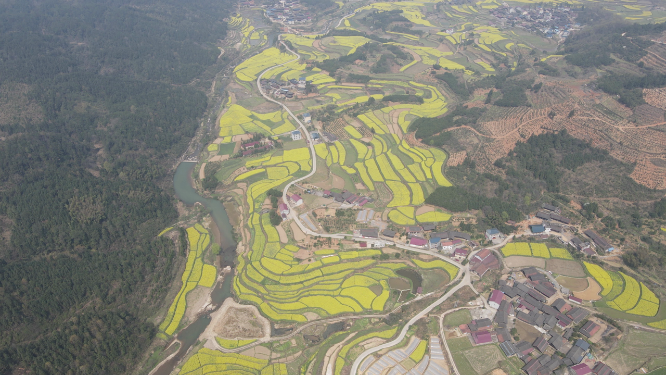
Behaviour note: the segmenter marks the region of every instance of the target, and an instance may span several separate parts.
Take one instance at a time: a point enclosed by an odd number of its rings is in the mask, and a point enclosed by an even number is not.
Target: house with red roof
[[[425,248],[428,244],[428,240],[425,239],[420,237],[411,237],[410,240],[409,245],[412,246],[420,248]]]
[[[461,261],[466,258],[468,254],[468,250],[464,248],[457,248],[453,253],[453,259],[460,262]]]
[[[485,331],[483,332],[473,332],[472,334],[472,338],[476,345],[486,344],[492,342],[492,336],[490,332]]]
[[[292,196],[291,194],[291,199],[294,203],[294,206],[299,206],[303,204],[303,200],[302,199],[299,195],[295,194],[293,194]]]
[[[290,211],[288,205],[284,203],[282,203],[278,205],[278,212],[284,220],[285,219],[286,219]]]
[[[568,299],[570,301],[577,304],[582,304],[583,301],[580,298],[572,296],[569,296]]]
[[[570,367],[570,370],[577,375],[587,375],[592,373],[592,371],[587,364],[582,363]]]
[[[597,324],[591,321],[588,321],[588,322],[584,324],[582,328],[579,331],[580,333],[588,338],[590,338],[597,332],[598,332],[601,327]]]
[[[491,292],[490,297],[488,301],[490,307],[495,309],[499,309],[499,307],[503,299],[504,295],[504,293],[499,290],[496,290],[496,289]]]

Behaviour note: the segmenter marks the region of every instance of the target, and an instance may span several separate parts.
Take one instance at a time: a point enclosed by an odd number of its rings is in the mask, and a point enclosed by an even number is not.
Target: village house
[[[488,303],[490,307],[495,309],[499,309],[499,308],[504,296],[504,293],[499,290],[494,289],[491,293],[489,298]]]
[[[413,236],[415,237],[411,237],[410,240],[409,245],[415,247],[417,247],[423,249],[428,245],[428,240],[425,239],[421,237]]]
[[[284,203],[281,203],[278,207],[278,211],[283,220],[286,220],[289,214],[289,210],[290,212],[288,205]]]
[[[295,194],[294,194],[290,197],[295,207],[297,207],[303,204],[303,200],[302,199],[299,195]]]
[[[420,226],[409,226],[406,228],[406,232],[408,236],[408,237],[417,236],[422,236],[423,234],[423,228]]]
[[[452,258],[457,261],[460,262],[467,257],[468,253],[467,249],[463,248],[457,248],[453,253]]]
[[[300,131],[301,130],[295,130],[291,132],[291,137],[293,141],[301,140],[302,139],[302,135]]]

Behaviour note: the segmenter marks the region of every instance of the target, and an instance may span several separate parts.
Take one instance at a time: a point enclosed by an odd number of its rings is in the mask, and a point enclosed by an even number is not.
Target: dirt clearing
[[[221,337],[233,339],[240,338],[265,338],[270,337],[270,324],[267,319],[263,318],[255,306],[237,304],[231,298],[227,298],[223,304],[215,315],[214,319],[211,323],[214,333]]]
[[[515,328],[517,329],[517,334],[521,340],[529,342],[533,342],[537,337],[541,336],[541,333],[532,326],[523,322],[519,320],[516,320]]]
[[[294,238],[297,242],[303,241],[306,239],[306,235],[302,232],[300,228],[296,223],[292,221],[290,225]]]
[[[332,187],[338,189],[344,189],[345,182],[344,179],[337,175],[333,174],[331,174],[332,178]]]
[[[601,289],[600,285],[592,278],[588,277],[587,281],[589,284],[588,288],[582,291],[574,291],[574,296],[583,300],[595,301],[601,299],[600,293]]]
[[[578,262],[569,260],[557,259],[549,259],[547,262],[547,270],[555,274],[581,278],[586,276],[586,275],[582,267]]]
[[[288,237],[284,229],[281,225],[279,225],[275,227],[279,235],[281,244],[282,243],[287,243],[288,241]]]
[[[579,278],[573,278],[565,276],[558,276],[556,279],[560,284],[568,289],[573,292],[577,292],[582,291],[588,288],[589,284],[587,279]]]
[[[200,180],[204,180],[205,178],[205,168],[207,163],[203,162],[199,171],[199,178]]]
[[[425,205],[418,208],[415,213],[417,216],[425,213],[435,211],[435,207]]]
[[[533,266],[541,268],[545,268],[545,263],[546,265],[545,259],[541,258],[530,257],[520,256],[512,256],[504,259],[505,264],[510,268],[520,268],[524,267]]]

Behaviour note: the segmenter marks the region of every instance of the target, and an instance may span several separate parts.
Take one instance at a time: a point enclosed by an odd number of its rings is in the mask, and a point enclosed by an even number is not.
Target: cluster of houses
[[[259,141],[253,141],[241,144],[241,152],[240,150],[242,156],[246,156],[261,152],[270,149],[274,147],[274,142],[268,139],[263,139]]]
[[[301,77],[298,79],[291,79],[287,81],[280,81],[276,79],[261,79],[260,84],[263,90],[271,93],[274,97],[281,98],[293,98],[296,92],[297,93],[304,95],[306,94],[306,87],[309,82],[305,77]]]
[[[310,13],[300,5],[298,1],[290,0],[281,0],[272,5],[263,6],[265,9],[265,14],[271,21],[289,25],[305,23],[311,21]]]
[[[585,308],[574,306],[583,302],[574,297],[568,297],[568,301],[562,298],[556,298],[551,304],[546,303],[557,293],[550,283],[550,288],[542,288],[538,286],[548,286],[547,278],[531,266],[522,271],[529,280],[524,283],[514,281],[510,284],[505,280],[500,280],[499,287],[491,292],[488,302],[489,306],[497,311],[493,319],[479,319],[459,327],[460,331],[468,335],[475,345],[479,345],[497,342],[507,357],[517,355],[524,363],[522,370],[529,375],[545,375],[549,374],[566,375],[611,375],[616,374],[611,368],[601,362],[597,362],[591,367],[584,362],[585,358],[593,359],[589,354],[590,344],[584,339],[573,339],[575,328],[588,317],[589,313]],[[536,327],[542,334],[531,342],[526,341],[514,342],[508,330],[511,317]],[[600,331],[601,326],[589,319],[576,331],[580,335],[589,339]]]
[[[373,198],[362,196],[357,195],[345,190],[339,193],[328,190],[323,190],[322,196],[326,198],[333,198],[336,202],[353,206],[357,206],[362,207],[366,204],[374,201]]]
[[[483,277],[485,273],[490,270],[494,270],[499,269],[500,264],[499,261],[493,252],[488,249],[483,249],[475,254],[470,260],[470,271],[476,273],[479,277]]]
[[[491,14],[497,18],[501,26],[506,26],[519,27],[532,32],[542,32],[548,39],[557,36],[565,40],[572,30],[580,27],[580,25],[573,22],[576,14],[569,6],[560,6],[548,9],[541,7],[530,8],[508,6],[505,2],[504,5],[491,10]]]
[[[543,207],[545,211],[540,211],[535,214],[535,217],[542,220],[542,224],[531,225],[530,228],[533,234],[540,234],[544,233],[547,234],[552,232],[561,233],[571,224],[571,219],[568,218],[561,215],[561,211],[558,207],[548,204],[544,204]]]
[[[437,227],[433,224],[423,224],[425,225],[408,226],[404,229],[409,240],[409,245],[417,248],[426,249],[438,250],[449,254],[458,248],[467,245],[464,241],[471,242],[471,238],[469,234],[461,232],[452,231],[444,232],[436,232],[432,233]],[[395,236],[396,232],[387,230],[382,233],[389,238]],[[430,233],[429,239],[426,239],[426,233]]]
[[[603,237],[602,237],[595,232],[591,230],[587,230],[583,232],[586,236],[592,240],[592,242],[581,240],[579,237],[575,236],[570,239],[569,244],[584,254],[589,256],[593,256],[597,255],[597,253],[592,246],[596,246],[606,252],[611,252],[615,250],[614,246],[613,246]]]

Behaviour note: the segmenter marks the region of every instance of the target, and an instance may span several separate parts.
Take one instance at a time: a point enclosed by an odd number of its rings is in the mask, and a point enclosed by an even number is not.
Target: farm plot
[[[181,368],[179,375],[196,374],[221,373],[254,374],[288,375],[286,364],[282,363],[276,364],[269,364],[269,360],[260,359],[235,353],[224,353],[206,348],[201,348],[196,354],[189,358],[187,362]]]
[[[602,294],[607,306],[619,311],[623,311],[629,314],[651,317],[657,315],[660,305],[660,299],[644,284],[639,282],[632,277],[621,272],[617,273],[607,271],[595,264],[584,262],[588,271],[603,288]]]
[[[237,104],[232,104],[220,119],[219,124],[220,128],[219,133],[219,137],[228,137],[248,133],[257,133],[269,135],[281,134],[295,129],[295,127],[290,121],[286,115],[279,111],[264,114],[253,112]]]
[[[504,246],[501,250],[503,256],[508,257],[517,255],[520,256],[531,256],[543,258],[555,258],[567,260],[574,260],[568,250],[560,248],[548,248],[545,244],[535,243],[523,243],[517,242],[515,243],[510,243]]]
[[[208,231],[201,224],[197,224],[193,227],[187,228],[186,232],[188,237],[189,251],[185,270],[181,278],[183,284],[170,307],[165,318],[158,328],[167,335],[172,335],[178,328],[185,313],[187,306],[186,298],[188,293],[199,285],[210,287],[214,284],[216,276],[216,270],[214,266],[203,263],[203,253],[210,243],[210,237]]]
[[[584,277],[585,273],[582,267],[578,262],[574,261],[567,260],[561,259],[554,259],[552,258],[547,260],[546,265],[546,270],[551,272],[555,274],[568,276],[573,277]]]
[[[234,70],[236,77],[241,81],[250,82],[256,80],[258,75],[264,70],[270,67],[284,63],[294,59],[294,56],[288,53],[281,53],[278,48],[271,47],[258,54],[253,56],[239,64]]]

